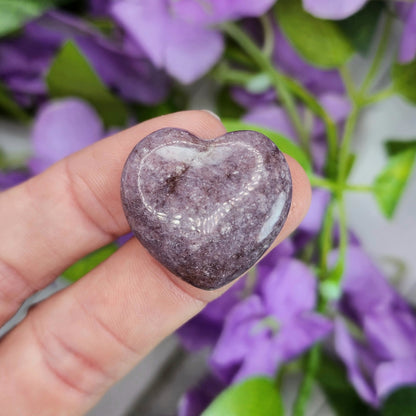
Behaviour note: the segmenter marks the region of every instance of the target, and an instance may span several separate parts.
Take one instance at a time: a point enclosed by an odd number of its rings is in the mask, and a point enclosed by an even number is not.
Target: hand
[[[207,303],[220,295],[226,288],[211,292],[202,291],[188,285],[173,275],[153,259],[136,239],[131,239],[113,255],[81,280],[31,309],[25,319],[0,342],[0,413],[9,416],[81,415],[94,405],[110,386],[122,377],[162,340],[203,308]],[[213,138],[226,133],[221,122],[205,111],[189,111],[172,114],[147,121],[99,142],[57,163],[40,175],[19,186],[0,194],[0,326],[13,315],[27,297],[50,283],[75,261],[129,231],[120,200],[120,179],[124,161],[139,139],[162,127],[177,127],[185,129],[202,138]],[[294,230],[306,213],[310,200],[310,188],[306,175],[296,161],[287,156],[293,180],[293,199],[290,213],[283,229],[274,244],[278,244]]]

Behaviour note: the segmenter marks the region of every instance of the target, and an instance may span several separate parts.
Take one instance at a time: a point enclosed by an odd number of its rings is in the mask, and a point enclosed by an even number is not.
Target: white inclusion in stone
[[[278,220],[280,216],[286,201],[286,193],[282,192],[278,197],[271,210],[270,216],[263,225],[258,236],[257,241],[260,242],[266,238],[271,232],[275,224]]]
[[[214,165],[222,162],[231,155],[232,151],[228,146],[220,146],[210,147],[206,152],[201,152],[197,147],[193,148],[177,145],[171,145],[158,148],[154,153],[159,156],[168,161],[175,161],[183,163],[192,167],[201,167],[205,165]]]

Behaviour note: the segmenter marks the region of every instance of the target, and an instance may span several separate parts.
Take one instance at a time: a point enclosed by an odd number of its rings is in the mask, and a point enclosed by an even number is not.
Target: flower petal
[[[344,89],[343,82],[337,70],[325,70],[319,69],[307,63],[294,49],[280,30],[281,29],[275,28],[275,48],[273,52],[273,61],[281,70],[291,77],[296,78],[307,88],[316,95],[320,95],[326,92],[339,93],[343,93]]]
[[[271,339],[264,334],[262,337],[257,337],[251,345],[250,350],[246,355],[241,366],[236,373],[232,381],[234,383],[239,382],[250,377],[262,375],[273,377],[276,373],[280,361],[279,356]]]
[[[264,307],[259,296],[253,295],[248,298],[236,306],[229,314],[226,319],[223,331],[214,349],[210,359],[210,364],[214,371],[224,380],[229,380],[233,377],[235,372],[243,361],[246,355],[250,353],[251,347],[257,337],[263,337],[263,332],[260,327],[257,331],[255,327],[265,315]]]
[[[414,345],[416,337],[416,320],[414,315],[409,311],[403,311],[391,309],[383,311],[374,311],[368,314],[364,318],[364,329],[369,343],[373,351],[380,357],[385,360],[393,360],[399,358],[403,358],[415,356],[415,349]]]
[[[405,26],[402,35],[400,47],[399,52],[399,61],[402,63],[407,63],[411,61],[415,58],[416,54],[416,3],[414,3],[406,18],[405,22]]]
[[[207,25],[223,22],[229,20],[236,20],[245,17],[257,17],[263,15],[273,4],[277,0],[241,0],[237,1],[233,0],[206,0],[202,2],[193,0],[173,0],[170,4],[175,15],[189,22]]]
[[[354,341],[343,322],[339,319],[336,319],[334,327],[334,335],[335,351],[344,363],[346,367],[349,379],[360,396],[367,402],[376,407],[378,406],[379,402],[374,389],[369,383],[363,374],[360,365],[357,348]]]
[[[404,359],[396,360],[389,362],[382,363],[377,369],[375,377],[375,384],[378,396],[383,398],[390,394],[394,390],[407,385],[412,385],[416,384],[416,357],[410,357]]]
[[[113,17],[144,50],[155,66],[159,68],[163,67],[165,60],[165,51],[167,39],[167,31],[168,23],[170,19],[165,0],[142,1],[138,2],[134,0],[120,0],[112,3],[110,11]]]
[[[89,145],[102,138],[104,133],[102,123],[94,109],[87,103],[79,99],[71,98],[48,102],[38,113],[33,126],[32,137],[33,150],[34,156],[30,163],[32,171],[36,174],[40,172],[53,163]]]
[[[303,5],[305,10],[311,14],[319,18],[326,19],[336,20],[340,19],[344,19],[350,16],[355,13],[363,7],[367,0],[336,0],[338,1],[330,0],[303,0]]]
[[[218,379],[211,375],[209,375],[196,386],[187,392],[181,399],[178,408],[178,416],[200,416],[212,401],[226,386]]]
[[[289,322],[282,326],[273,341],[274,350],[278,353],[280,360],[285,362],[290,360],[301,354],[330,333],[333,328],[332,322],[328,319],[321,315],[310,313],[297,316]]]
[[[30,177],[29,172],[19,170],[1,171],[0,169],[0,191],[3,191],[9,188],[17,185],[23,182],[29,178]]]
[[[176,332],[185,348],[191,351],[196,351],[208,346],[213,347],[220,335],[225,319],[232,308],[241,301],[241,293],[245,285],[245,279],[241,278],[226,292],[217,299],[211,302],[196,316],[186,323]]]
[[[168,26],[168,30],[166,42],[166,57],[165,66],[168,73],[178,80],[185,84],[191,83],[206,73],[216,62],[221,56],[223,49],[223,39],[221,34],[214,30],[204,28],[194,24],[187,24],[179,20],[170,20]]]
[[[299,226],[299,230],[303,232],[314,235],[320,230],[326,210],[328,204],[330,200],[330,194],[328,191],[321,189],[314,189],[312,193],[312,198],[310,207],[308,212]]]
[[[404,301],[389,284],[379,269],[373,263],[369,257],[360,246],[350,246],[347,253],[346,268],[343,283],[343,297],[341,303],[341,307],[354,319],[359,321],[364,315],[369,313],[374,310],[378,310],[393,306],[398,309],[407,310],[406,304]],[[339,252],[335,251],[329,255],[329,263],[333,264]]]
[[[261,292],[266,306],[267,313],[274,316],[279,322],[283,324],[292,319],[297,315],[303,312],[313,310],[316,300],[316,280],[313,274],[303,262],[293,259],[282,258],[264,281],[261,288]]]
[[[296,134],[288,117],[285,111],[280,107],[271,103],[270,105],[261,105],[253,108],[244,116],[243,121],[250,124],[258,125],[263,126],[270,129],[278,132],[288,138],[294,139],[296,138]]]

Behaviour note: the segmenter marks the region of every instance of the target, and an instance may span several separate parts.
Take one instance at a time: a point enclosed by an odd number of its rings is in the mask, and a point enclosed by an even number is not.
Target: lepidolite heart
[[[232,281],[253,266],[270,246],[280,231],[286,219],[291,205],[292,187],[290,171],[283,155],[267,137],[255,131],[236,131],[212,140],[203,140],[182,129],[165,128],[152,133],[139,142],[128,157],[122,174],[121,193],[125,214],[135,236],[157,260],[173,273],[194,286],[208,290],[218,288]]]

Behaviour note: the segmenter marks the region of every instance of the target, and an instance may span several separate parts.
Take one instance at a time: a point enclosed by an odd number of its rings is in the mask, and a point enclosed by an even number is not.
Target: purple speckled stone
[[[173,273],[192,285],[207,290],[219,288],[243,274],[260,259],[279,233],[289,213],[292,195],[292,186],[289,168],[283,155],[271,140],[262,134],[252,131],[236,131],[212,140],[202,140],[184,130],[173,128],[166,128],[151,133],[136,145],[127,160],[122,174],[121,193],[125,214],[134,234],[152,256]]]

